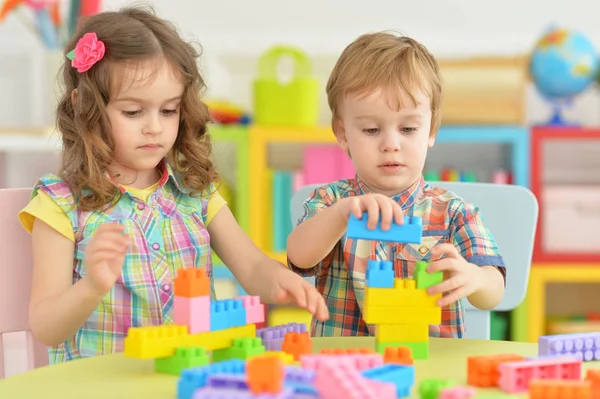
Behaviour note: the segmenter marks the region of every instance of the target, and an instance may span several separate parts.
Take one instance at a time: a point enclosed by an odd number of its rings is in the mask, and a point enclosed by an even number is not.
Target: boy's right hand
[[[367,212],[367,228],[371,229],[375,229],[379,220],[381,219],[381,229],[387,231],[391,226],[392,222],[398,224],[402,224],[404,220],[404,213],[400,205],[391,198],[381,194],[371,193],[364,195],[344,198],[339,203],[339,209],[346,221],[352,213],[356,218],[361,219],[364,213]]]
[[[86,248],[84,264],[87,269],[87,275],[86,277],[94,290],[103,295],[111,290],[120,275],[124,264],[124,260],[130,241],[128,236],[124,234],[124,227],[116,223],[107,223],[100,226],[94,234]]]

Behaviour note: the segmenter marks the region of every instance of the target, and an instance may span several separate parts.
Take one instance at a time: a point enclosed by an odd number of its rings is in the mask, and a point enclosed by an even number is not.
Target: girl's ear
[[[75,104],[77,96],[77,89],[73,89],[71,93],[71,97],[72,105],[76,105]]]

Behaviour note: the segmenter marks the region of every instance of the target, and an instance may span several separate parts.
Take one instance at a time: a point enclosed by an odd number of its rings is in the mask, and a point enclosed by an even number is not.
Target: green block
[[[218,362],[233,359],[240,359],[245,361],[266,351],[261,339],[258,337],[246,337],[242,338],[238,338],[234,339],[231,347],[212,351],[212,362]]]
[[[429,350],[429,344],[428,340],[423,342],[376,342],[376,351],[379,353],[384,354],[386,347],[395,347],[393,348],[402,347],[407,347],[411,349],[413,359],[418,360],[424,360],[428,358]]]
[[[177,348],[174,355],[166,358],[161,358],[155,359],[155,371],[159,373],[163,373],[176,375],[180,375],[184,369],[208,365],[210,361],[209,357],[204,348],[198,347],[183,347],[181,348]]]
[[[454,382],[450,380],[438,379],[433,378],[429,379],[426,379],[421,382],[419,388],[419,394],[422,399],[437,399],[440,393],[443,389],[448,388],[455,386]]]
[[[427,273],[426,269],[429,263],[424,261],[417,261],[416,264],[416,268],[414,273],[414,277],[416,282],[417,289],[426,289],[430,287],[438,284],[443,281],[443,272]]]

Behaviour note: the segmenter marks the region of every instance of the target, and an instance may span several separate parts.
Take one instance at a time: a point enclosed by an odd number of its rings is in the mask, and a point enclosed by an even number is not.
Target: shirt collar
[[[158,166],[161,172],[161,177],[158,183],[159,187],[163,187],[168,181],[172,181],[175,187],[180,191],[184,193],[190,192],[181,184],[178,174],[174,171],[172,167],[164,158]],[[121,193],[125,193],[126,191],[125,187],[118,183],[112,175],[106,170],[105,175],[117,186]]]
[[[392,197],[403,209],[410,207],[421,194],[423,190],[425,183],[424,177],[421,175],[413,184],[404,191]],[[369,187],[367,186],[365,182],[356,175],[355,180],[360,194],[372,193],[374,191]]]

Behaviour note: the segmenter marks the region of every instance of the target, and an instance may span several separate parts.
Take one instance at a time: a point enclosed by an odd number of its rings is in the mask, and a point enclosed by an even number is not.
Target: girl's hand
[[[287,304],[292,303],[302,308],[306,309],[312,314],[316,316],[319,321],[326,321],[329,317],[329,313],[323,297],[314,286],[282,265],[281,269],[277,267],[272,276],[272,282],[271,296],[276,304]]]
[[[345,220],[349,220],[350,214],[354,215],[357,219],[361,219],[365,211],[368,217],[367,226],[370,230],[376,228],[378,222],[381,218],[381,229],[386,232],[391,226],[392,222],[401,225],[404,220],[404,213],[400,205],[391,198],[381,194],[370,193],[370,194],[345,198],[339,201],[339,208],[342,216]]]
[[[124,263],[124,258],[130,243],[128,236],[124,235],[124,227],[115,223],[108,223],[100,226],[94,234],[86,250],[84,261],[84,265],[87,269],[87,278],[93,289],[100,294],[104,294],[111,290],[113,286],[121,274]]]

